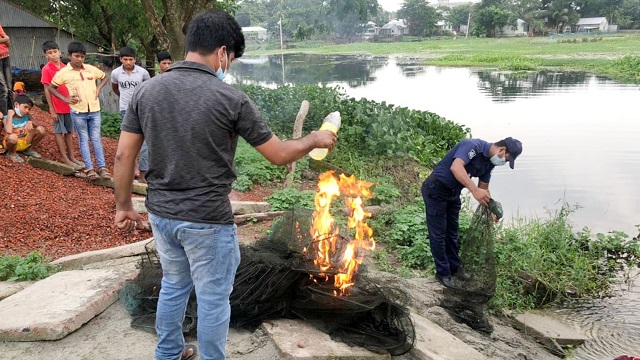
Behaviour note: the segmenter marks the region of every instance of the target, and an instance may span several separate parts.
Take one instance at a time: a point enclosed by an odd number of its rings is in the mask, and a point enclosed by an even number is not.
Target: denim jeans
[[[236,225],[205,224],[165,218],[150,213],[149,218],[162,268],[163,275],[157,308],[155,328],[158,335],[158,343],[155,353],[156,360],[175,360],[180,358],[184,345],[182,330],[187,304],[191,290],[195,286],[197,302],[197,336],[201,360],[225,359],[225,349],[231,312],[229,300],[233,285],[236,271],[240,261],[240,255]]]
[[[7,115],[7,110],[13,108],[12,89],[11,70],[10,59],[11,58],[7,57],[0,60],[0,111],[3,115]]]
[[[89,142],[93,148],[95,157],[97,162],[98,168],[106,167],[105,157],[101,137],[101,116],[99,111],[93,112],[80,113],[74,110],[71,110],[71,116],[78,135],[79,145],[82,158],[86,169],[93,169],[93,163],[91,155]]]
[[[148,147],[146,141],[145,142],[144,140],[139,153],[139,159],[138,168],[140,171],[147,172],[149,168],[149,156]],[[123,122],[126,115],[126,110],[120,110],[121,118]]]

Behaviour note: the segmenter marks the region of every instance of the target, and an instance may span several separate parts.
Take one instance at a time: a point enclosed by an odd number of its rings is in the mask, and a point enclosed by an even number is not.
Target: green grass
[[[297,53],[302,52],[320,54],[354,54],[365,53],[379,55],[399,54],[420,55],[435,57],[454,54],[471,55],[487,55],[496,56],[500,55],[541,56],[553,56],[590,54],[599,55],[609,55],[617,57],[628,55],[640,55],[640,35],[635,34],[615,35],[601,36],[603,41],[567,43],[562,38],[553,40],[546,37],[502,38],[467,38],[429,39],[417,42],[405,42],[379,43],[363,42],[340,45],[333,45],[315,42],[311,43],[297,43],[293,49],[284,49],[283,53]],[[266,54],[281,54],[280,49],[254,51],[250,50],[246,53],[251,55]],[[590,35],[590,39],[595,37]]]
[[[284,49],[283,53],[307,53],[324,55],[337,54],[403,55],[423,57],[423,65],[488,67],[514,71],[534,71],[550,69],[585,71],[607,76],[622,82],[640,83],[640,71],[636,57],[640,57],[640,35],[636,33],[624,34],[588,36],[580,36],[552,39],[547,37],[499,38],[465,38],[429,39],[417,42],[372,43],[364,42],[341,45],[332,45],[318,42],[296,43],[294,49]],[[248,52],[253,55],[282,53],[278,50],[264,50]],[[625,57],[630,60],[620,63]]]

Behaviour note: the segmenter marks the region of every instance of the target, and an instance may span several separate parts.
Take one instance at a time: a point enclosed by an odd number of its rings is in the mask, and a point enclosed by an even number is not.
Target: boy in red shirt
[[[84,169],[84,164],[75,158],[73,149],[73,139],[74,125],[70,113],[70,106],[50,93],[48,87],[56,73],[65,66],[60,60],[61,54],[57,43],[50,41],[45,41],[42,46],[43,52],[49,61],[42,69],[42,73],[41,82],[44,86],[45,95],[49,109],[49,112],[54,122],[54,134],[56,143],[61,155],[62,162],[78,171]],[[65,96],[69,96],[69,92],[65,85],[58,86],[58,91]]]

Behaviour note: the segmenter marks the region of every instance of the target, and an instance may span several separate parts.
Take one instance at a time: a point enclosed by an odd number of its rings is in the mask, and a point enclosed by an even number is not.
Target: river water
[[[640,174],[640,123],[638,113],[640,90],[639,86],[623,84],[602,77],[576,72],[511,73],[469,68],[449,68],[419,65],[420,60],[404,57],[346,56],[292,55],[239,59],[230,70],[231,81],[253,83],[273,87],[283,84],[319,84],[342,87],[347,95],[436,113],[450,120],[471,128],[473,136],[492,142],[510,136],[523,141],[523,154],[518,158],[514,171],[507,166],[495,168],[490,187],[493,196],[502,203],[507,222],[509,217],[546,217],[548,211],[558,210],[563,202],[580,206],[570,218],[576,230],[588,227],[594,232],[623,231],[632,236],[637,235],[640,222],[640,192],[637,185]],[[619,288],[619,296],[601,301],[580,304],[577,308],[561,310],[558,314],[596,340],[578,349],[576,359],[610,359],[623,353],[640,355],[640,285],[630,289]]]

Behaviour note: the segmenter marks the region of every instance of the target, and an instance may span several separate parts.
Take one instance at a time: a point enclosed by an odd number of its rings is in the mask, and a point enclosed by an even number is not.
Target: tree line
[[[107,46],[113,52],[123,46],[130,46],[139,50],[148,59],[161,50],[168,50],[176,60],[182,58],[185,40],[183,30],[194,15],[204,10],[216,8],[226,10],[235,15],[241,26],[261,26],[273,33],[278,33],[281,25],[285,37],[299,40],[347,37],[358,34],[373,24],[383,26],[393,15],[382,9],[377,0],[132,0],[69,0],[61,1],[39,0],[9,0],[23,8],[52,22],[82,38]],[[505,25],[515,25],[517,19],[523,19],[529,32],[562,32],[566,26],[574,25],[580,17],[607,17],[610,24],[616,24],[621,29],[635,29],[640,27],[640,0],[482,0],[477,3],[469,3],[449,8],[434,6],[426,0],[405,0],[395,17],[407,21],[411,35],[424,37],[438,34],[438,23],[447,22],[457,31],[471,19],[471,35],[495,37]]]

